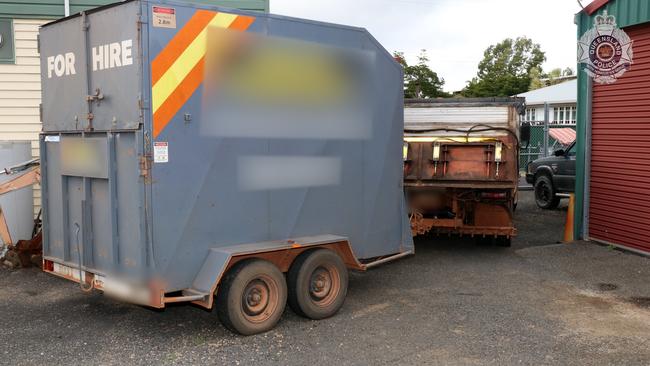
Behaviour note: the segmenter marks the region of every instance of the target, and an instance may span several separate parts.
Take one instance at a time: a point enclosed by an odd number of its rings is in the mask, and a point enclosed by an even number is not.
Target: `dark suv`
[[[526,181],[534,186],[536,204],[541,208],[546,209],[552,209],[557,207],[561,198],[557,193],[567,193],[574,192],[576,168],[575,162],[576,154],[575,142],[565,150],[561,149],[554,152],[554,156],[537,159],[529,163],[527,167]]]

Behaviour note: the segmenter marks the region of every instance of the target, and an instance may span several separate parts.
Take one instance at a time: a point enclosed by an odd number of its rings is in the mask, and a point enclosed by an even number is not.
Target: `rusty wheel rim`
[[[310,284],[309,291],[312,301],[317,305],[323,307],[330,305],[335,301],[339,294],[341,286],[339,272],[335,266],[331,265],[323,265],[325,266],[320,266],[315,269],[310,277]]]
[[[269,319],[275,312],[278,307],[279,300],[278,296],[279,288],[276,282],[268,276],[264,275],[260,276],[250,281],[245,288],[242,297],[242,308],[245,318],[252,323],[260,323]]]

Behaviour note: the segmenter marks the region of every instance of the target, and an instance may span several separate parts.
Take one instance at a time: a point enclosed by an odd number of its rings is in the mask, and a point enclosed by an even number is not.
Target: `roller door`
[[[592,145],[589,214],[589,239],[625,246],[637,250],[650,252],[650,23],[624,29],[633,41],[634,57],[632,67],[616,83],[609,85],[594,84],[593,89],[592,122]]]

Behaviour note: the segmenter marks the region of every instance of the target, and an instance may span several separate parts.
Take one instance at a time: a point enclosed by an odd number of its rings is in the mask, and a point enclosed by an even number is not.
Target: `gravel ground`
[[[97,293],[82,294],[76,285],[34,270],[12,271],[0,268],[0,314],[4,314],[0,332],[0,364],[22,365],[46,364],[226,364],[341,365],[356,364],[545,365],[650,365],[650,263],[648,258],[589,243],[557,244],[562,237],[566,202],[558,210],[544,211],[535,207],[531,192],[522,192],[517,213],[518,235],[511,248],[478,246],[469,240],[429,238],[418,241],[415,256],[363,273],[352,273],[347,301],[338,315],[328,320],[311,321],[300,318],[288,310],[275,330],[262,335],[243,337],[231,334],[220,325],[215,314],[190,306],[175,306],[159,311],[116,302]]]

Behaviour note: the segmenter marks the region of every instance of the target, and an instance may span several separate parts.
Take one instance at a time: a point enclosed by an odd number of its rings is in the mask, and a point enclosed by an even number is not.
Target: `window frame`
[[[553,107],[553,123],[556,124],[572,125],[576,124],[577,118],[577,106],[573,105],[559,105]]]
[[[530,108],[526,108],[525,115],[525,121],[528,122],[536,122],[536,116],[537,112],[536,108],[532,107],[528,107]]]
[[[0,64],[15,64],[16,60],[15,37],[14,20],[11,18],[0,17],[0,22],[7,21],[9,24],[9,34],[11,45],[10,43],[11,49],[11,58],[0,58]],[[4,48],[7,45],[3,45]]]

